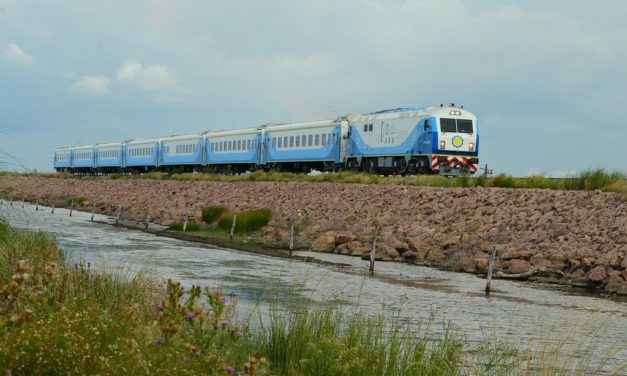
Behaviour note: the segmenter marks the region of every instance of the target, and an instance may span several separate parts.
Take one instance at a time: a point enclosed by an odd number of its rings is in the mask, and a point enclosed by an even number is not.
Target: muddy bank
[[[377,259],[436,266],[450,270],[477,273],[485,272],[491,247],[496,246],[498,259],[495,265],[496,270],[506,273],[522,273],[539,267],[562,271],[564,275],[534,275],[532,279],[582,287],[593,287],[627,295],[627,204],[620,196],[610,193],[578,191],[563,191],[484,188],[453,188],[317,183],[242,182],[236,183],[151,180],[101,179],[87,180],[5,176],[0,178],[0,189],[15,199],[62,204],[70,197],[82,196],[87,199],[80,204],[88,209],[95,202],[98,212],[112,214],[122,205],[122,218],[144,221],[148,215],[152,221],[165,225],[182,221],[185,215],[200,223],[201,208],[210,205],[225,205],[235,211],[263,207],[270,207],[275,217],[255,240],[270,247],[285,247],[288,241],[287,220],[293,217],[298,224],[297,246],[321,252],[334,252],[361,257],[368,253],[375,226],[381,227],[377,250]]]

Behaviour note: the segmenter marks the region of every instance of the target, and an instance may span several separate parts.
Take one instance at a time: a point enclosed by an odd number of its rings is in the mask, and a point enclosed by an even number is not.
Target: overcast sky
[[[342,114],[406,106],[437,105],[451,101],[463,105],[478,115],[480,127],[480,161],[494,167],[495,171],[519,175],[543,173],[555,176],[584,169],[600,167],[625,171],[627,144],[627,0],[524,0],[450,0],[184,1],[54,1],[0,0],[0,150],[13,156],[27,169],[52,170],[52,150],[59,146],[198,132],[212,128],[227,129],[252,126],[273,121],[302,121],[329,118]]]

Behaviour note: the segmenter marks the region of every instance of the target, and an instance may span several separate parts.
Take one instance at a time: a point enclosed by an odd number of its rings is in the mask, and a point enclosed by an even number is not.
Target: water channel
[[[178,280],[186,286],[196,285],[221,289],[238,297],[241,311],[245,311],[265,302],[268,291],[296,294],[316,304],[324,304],[331,300],[369,312],[394,314],[415,324],[432,321],[432,327],[436,332],[448,322],[459,328],[474,342],[498,337],[523,345],[539,346],[542,341],[563,341],[566,346],[584,347],[584,353],[589,344],[595,351],[593,363],[610,354],[609,366],[627,362],[627,301],[623,299],[609,299],[600,295],[589,296],[562,289],[550,289],[513,281],[495,280],[492,285],[498,290],[487,299],[484,295],[485,280],[472,275],[397,263],[377,263],[375,277],[365,277],[367,262],[355,257],[303,252],[297,254],[335,263],[342,266],[323,265],[208,246],[89,221],[92,214],[75,211],[70,218],[68,210],[57,208],[53,215],[50,209],[32,205],[0,201],[0,215],[15,226],[45,231],[53,235],[74,262],[81,260],[95,266],[104,264],[133,271],[149,268],[160,277]],[[96,221],[113,222],[112,218],[96,215]]]

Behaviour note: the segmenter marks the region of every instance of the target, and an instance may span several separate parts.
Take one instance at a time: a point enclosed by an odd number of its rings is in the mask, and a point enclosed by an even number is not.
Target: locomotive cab
[[[455,175],[461,173],[472,173],[476,172],[478,161],[478,139],[477,120],[475,116],[462,108],[451,106],[440,108],[436,115],[437,129],[434,133],[435,137],[434,148],[434,155],[432,158],[432,169],[438,171],[442,174],[451,175]]]

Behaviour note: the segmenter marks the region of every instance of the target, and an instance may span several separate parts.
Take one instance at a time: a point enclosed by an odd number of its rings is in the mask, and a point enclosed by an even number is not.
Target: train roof
[[[400,108],[366,113],[353,117],[351,121],[363,122],[364,121],[400,119],[401,118],[416,118],[428,116],[446,117],[449,116],[459,116],[469,118],[476,120],[476,116],[462,106],[458,107],[453,104],[421,108],[417,107],[413,108]]]
[[[214,137],[231,136],[251,134],[255,134],[259,131],[259,127],[251,127],[253,128],[249,128],[230,130],[220,130],[208,131],[206,135],[210,138]]]
[[[172,141],[183,140],[198,139],[202,139],[205,134],[205,132],[200,133],[191,134],[183,135],[172,135],[160,138],[161,141]]]
[[[158,138],[149,138],[145,139],[131,139],[123,141],[122,143],[126,145],[136,145],[141,144],[158,143],[160,139]]]
[[[98,148],[103,147],[122,146],[122,143],[120,142],[101,142],[94,145]]]
[[[334,120],[322,120],[324,121],[319,121],[296,123],[291,123],[276,125],[266,126],[265,128],[267,132],[280,131],[294,130],[299,129],[318,128],[332,126],[338,123]]]

